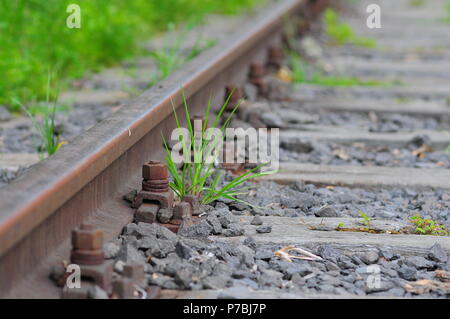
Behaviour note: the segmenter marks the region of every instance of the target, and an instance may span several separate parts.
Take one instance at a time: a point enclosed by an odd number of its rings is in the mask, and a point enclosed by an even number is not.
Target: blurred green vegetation
[[[371,38],[357,36],[351,26],[348,24],[341,22],[338,13],[334,10],[328,7],[324,14],[325,29],[326,33],[334,45],[341,45],[348,44],[370,48],[374,48],[376,44],[375,40]]]
[[[54,86],[60,88],[70,79],[79,78],[89,71],[97,71],[106,66],[111,66],[122,60],[144,52],[138,44],[140,39],[146,39],[166,29],[170,24],[199,22],[209,13],[233,14],[261,2],[256,0],[108,0],[0,0],[0,104],[6,104],[14,111],[11,100],[16,99],[24,102],[44,99],[47,91],[47,76],[51,70]],[[71,14],[66,12],[67,5],[74,3],[81,7],[81,29],[69,29],[66,25],[66,19]],[[52,92],[57,90],[52,88]]]

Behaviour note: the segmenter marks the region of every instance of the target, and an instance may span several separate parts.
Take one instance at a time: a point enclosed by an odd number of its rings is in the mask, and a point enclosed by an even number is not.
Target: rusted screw
[[[134,264],[132,265],[125,265],[123,271],[123,276],[128,278],[134,282],[132,283],[134,283],[140,286],[145,286],[145,278],[144,265]]]
[[[240,87],[232,85],[230,85],[225,88],[225,101],[229,98],[228,104],[227,107],[228,110],[232,110],[240,101],[240,100],[244,98],[244,90]]]
[[[168,171],[166,166],[164,163],[156,161],[151,161],[143,165],[142,174],[143,179],[146,180],[160,180],[167,179],[168,177]]]
[[[93,225],[87,224],[82,224],[79,229],[75,229],[72,233],[72,242],[73,248],[71,254],[71,261],[76,264],[83,265],[97,265],[102,264],[104,260],[103,245],[103,232],[97,229]]]
[[[198,197],[193,195],[187,195],[182,198],[182,202],[186,202],[190,204],[192,209],[192,211],[191,212],[193,216],[195,216],[199,215],[200,211],[199,212],[200,206],[200,205]]]
[[[177,220],[183,220],[192,216],[192,206],[189,202],[183,201],[178,203],[177,203],[174,208],[174,213],[173,218]]]
[[[265,96],[267,92],[267,85],[264,78],[266,74],[266,70],[263,64],[255,63],[250,65],[249,80],[249,82],[256,86],[258,88],[258,92],[260,96]]]
[[[249,79],[251,83],[257,85],[261,82],[263,77],[266,75],[266,71],[264,65],[259,63],[254,63],[250,65]]]
[[[281,67],[284,55],[283,50],[279,47],[270,47],[269,50],[268,65],[271,66],[278,68],[280,68]]]
[[[155,161],[151,161],[143,165],[142,173],[143,179],[142,184],[142,188],[144,191],[161,193],[169,191],[168,171],[167,166],[163,163]]]

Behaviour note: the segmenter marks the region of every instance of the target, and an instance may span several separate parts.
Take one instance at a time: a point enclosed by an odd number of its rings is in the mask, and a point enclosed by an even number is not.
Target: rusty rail
[[[140,184],[141,165],[150,159],[162,159],[161,131],[167,135],[173,127],[171,99],[178,108],[181,104],[181,90],[182,86],[193,112],[201,110],[213,91],[213,102],[223,102],[226,86],[243,84],[247,80],[249,63],[266,63],[269,47],[279,45],[282,38],[282,29],[287,17],[301,12],[304,16],[313,16],[324,7],[325,0],[284,0],[276,3],[240,28],[240,33],[231,35],[213,48],[205,52],[168,78],[125,105],[115,114],[83,134],[50,158],[39,163],[12,183],[0,191],[0,297],[58,297],[60,292],[50,284],[47,278],[50,265],[69,257],[69,240],[72,229],[85,222],[90,222],[104,231],[106,240],[117,236],[124,224],[132,220],[133,212],[121,201],[121,195]]]

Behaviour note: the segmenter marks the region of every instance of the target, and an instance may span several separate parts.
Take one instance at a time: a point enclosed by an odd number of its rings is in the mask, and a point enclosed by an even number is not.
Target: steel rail
[[[64,250],[68,245],[71,230],[88,219],[99,223],[109,239],[117,235],[125,222],[131,220],[132,214],[119,198],[127,190],[137,187],[142,164],[152,158],[162,158],[161,132],[166,135],[174,127],[171,100],[177,109],[181,104],[181,93],[182,89],[194,111],[202,110],[213,91],[213,101],[220,103],[224,97],[224,86],[228,84],[243,84],[246,80],[250,62],[265,62],[268,47],[280,43],[285,17],[321,5],[322,1],[284,0],[276,3],[241,26],[239,34],[231,34],[211,49],[206,51],[169,77],[137,98],[127,103],[116,113],[75,139],[72,143],[64,147],[53,156],[37,164],[9,185],[0,190],[0,296],[29,296],[33,293],[23,294],[35,281],[30,277],[40,267],[46,270],[38,275],[41,280],[49,267],[41,266],[53,258],[67,258],[69,251]],[[45,296],[54,296],[54,292],[50,291]],[[17,288],[19,292],[10,293]]]

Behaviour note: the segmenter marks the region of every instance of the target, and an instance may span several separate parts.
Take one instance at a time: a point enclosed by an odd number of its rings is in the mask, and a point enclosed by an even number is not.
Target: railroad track
[[[450,248],[448,237],[412,235],[406,232],[408,213],[418,210],[428,213],[444,225],[449,221],[450,164],[441,150],[446,146],[446,135],[440,131],[449,128],[446,100],[450,95],[447,87],[435,85],[446,80],[446,72],[440,72],[439,56],[431,68],[431,76],[421,77],[428,69],[424,66],[411,73],[406,66],[402,69],[402,57],[415,52],[412,46],[399,45],[394,54],[401,62],[389,62],[390,51],[377,52],[385,62],[381,66],[357,49],[351,49],[347,60],[340,49],[324,53],[324,57],[346,72],[378,78],[387,75],[404,80],[413,79],[411,86],[337,88],[314,85],[303,85],[285,90],[290,84],[268,80],[277,97],[248,95],[244,110],[233,125],[251,122],[246,114],[259,114],[255,126],[281,127],[281,172],[265,178],[248,200],[268,209],[262,210],[221,202],[213,207],[216,211],[224,209],[236,216],[240,229],[253,239],[245,239],[239,230],[236,236],[218,235],[209,238],[220,247],[238,247],[239,252],[228,252],[224,259],[232,266],[237,255],[251,268],[236,275],[233,270],[226,276],[240,281],[238,285],[225,289],[223,273],[206,278],[201,292],[180,289],[196,285],[178,276],[175,281],[153,264],[145,269],[150,284],[164,288],[159,297],[167,298],[232,296],[243,297],[287,297],[384,296],[408,297],[419,294],[421,288],[434,297],[448,297],[448,283],[436,280],[448,274],[450,263],[446,259]],[[114,247],[120,234],[128,257],[136,250],[127,240],[145,238],[145,226],[132,224],[135,209],[122,199],[123,195],[140,188],[143,163],[163,158],[161,131],[167,137],[174,127],[171,102],[181,111],[183,87],[192,114],[202,113],[213,91],[213,104],[222,105],[227,87],[241,88],[248,84],[249,70],[264,67],[274,49],[282,47],[285,22],[287,17],[303,17],[294,26],[304,33],[305,27],[312,26],[328,1],[284,0],[277,3],[241,28],[241,34],[233,34],[133,101],[47,160],[36,165],[8,186],[0,189],[0,296],[54,298],[61,296],[61,288],[48,279],[52,268],[71,257],[71,232],[82,224],[89,224],[103,232],[103,239]],[[304,247],[325,259],[289,268],[287,260],[275,261],[273,255],[286,245]],[[367,288],[364,266],[378,265],[382,285]],[[117,294],[128,297],[125,287],[134,280],[121,269],[117,269]],[[261,215],[261,222],[271,226],[260,233],[254,228],[253,215]],[[352,204],[357,202],[371,219],[361,226],[361,219]],[[404,149],[418,154],[406,162],[401,156]],[[433,288],[415,285],[416,279],[427,279]],[[166,236],[154,240],[173,241],[180,247],[177,237]],[[256,292],[242,288],[243,282],[256,281],[250,285]],[[262,269],[260,275],[254,275],[253,263]],[[169,258],[159,250],[155,260]],[[117,260],[119,252],[110,252],[107,257]],[[383,69],[385,73],[370,72],[371,66],[375,70]],[[388,195],[400,191],[399,199]],[[408,12],[411,8],[405,3],[402,7]],[[143,261],[138,252],[135,262]],[[362,277],[348,280],[355,273]],[[392,45],[392,39],[380,40]],[[198,243],[201,251],[209,249]],[[420,125],[424,118],[429,125]],[[191,242],[190,250],[195,249],[195,243]],[[329,277],[336,277],[340,282],[335,282]],[[387,1],[379,1],[388,8]],[[156,290],[148,289],[149,296]],[[437,150],[421,149],[426,146]],[[372,130],[362,129],[372,125]]]

